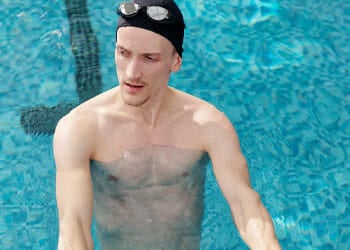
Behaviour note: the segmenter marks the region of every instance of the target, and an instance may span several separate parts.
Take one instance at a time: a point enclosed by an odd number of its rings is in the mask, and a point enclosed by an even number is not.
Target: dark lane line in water
[[[57,123],[61,118],[80,103],[83,102],[100,93],[102,86],[102,80],[100,71],[99,54],[99,50],[97,38],[92,28],[89,18],[86,0],[65,0],[65,4],[69,21],[70,35],[70,41],[71,47],[75,60],[76,70],[75,74],[76,84],[76,88],[79,98],[79,103],[60,103],[54,107],[42,106],[31,107],[21,110],[21,125],[26,133],[36,135],[44,134],[49,135],[53,134]]]

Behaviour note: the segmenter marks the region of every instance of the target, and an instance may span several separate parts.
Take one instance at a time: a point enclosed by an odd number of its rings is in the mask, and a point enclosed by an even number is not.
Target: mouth
[[[143,87],[144,89],[144,85],[142,84],[140,84],[124,82],[125,87],[126,85],[127,90],[131,92],[135,92],[140,91]]]
[[[131,88],[142,88],[143,86],[144,85],[139,85],[135,84],[125,83],[125,85]]]

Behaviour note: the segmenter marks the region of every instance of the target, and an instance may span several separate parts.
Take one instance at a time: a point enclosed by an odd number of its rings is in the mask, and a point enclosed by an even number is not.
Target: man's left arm
[[[229,204],[236,226],[242,238],[251,249],[256,250],[270,250],[281,249],[275,234],[273,223],[268,212],[262,203],[259,194],[252,189],[251,185],[246,161],[241,151],[237,134],[231,123],[223,113],[214,115],[218,118],[211,122],[206,127],[207,150],[213,163],[213,170],[217,181],[222,191],[224,196]]]

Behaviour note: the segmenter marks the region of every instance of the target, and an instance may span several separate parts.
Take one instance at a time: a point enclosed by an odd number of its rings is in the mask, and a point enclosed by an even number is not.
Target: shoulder
[[[195,122],[201,125],[201,130],[203,137],[206,141],[206,145],[218,144],[218,142],[222,143],[228,140],[234,141],[238,139],[234,127],[232,123],[226,115],[225,113],[220,110],[210,103],[205,102],[199,106],[194,114],[193,119]]]
[[[55,136],[70,134],[72,136],[77,136],[86,134],[90,137],[97,131],[99,123],[104,114],[104,112],[107,108],[112,99],[113,91],[109,90],[81,104],[75,108],[62,118],[57,124],[55,132]]]
[[[61,118],[56,127],[54,137],[55,138],[62,136],[73,136],[75,137],[84,134],[92,133],[97,127],[96,114],[93,110],[89,110],[82,108],[78,106],[78,107],[74,109],[69,113],[62,118]]]
[[[57,124],[53,139],[53,146],[56,163],[59,159],[72,160],[83,159],[88,160],[93,151],[95,140],[95,133],[97,129],[97,125],[94,113],[90,111],[82,110],[78,107],[62,118]]]
[[[194,122],[202,125],[206,125],[210,124],[220,126],[218,127],[232,126],[231,122],[230,122],[225,113],[220,110],[212,104],[204,100],[184,92],[178,91],[177,89],[177,93],[181,101],[184,110],[192,113]]]
[[[236,132],[232,123],[226,115],[225,113],[220,110],[212,104],[204,100],[186,93],[179,91],[178,94],[181,99],[182,107],[187,115],[186,114],[187,125],[200,134],[200,140],[205,148],[207,148],[218,143],[220,141],[222,143],[228,141],[233,142],[237,142],[238,138]]]
[[[245,164],[245,159],[241,151],[239,138],[233,124],[226,114],[210,103],[198,98],[191,98],[193,102],[193,120],[200,135],[200,139],[203,149],[208,152],[214,165],[217,166],[226,165],[225,161],[230,162],[230,161],[239,162],[243,165]]]
[[[102,116],[108,101],[110,99],[107,92],[93,98],[81,104],[75,108],[62,118],[61,118],[56,127],[53,140],[54,151],[58,151],[63,152],[70,150],[71,151],[88,152],[92,152],[96,138],[99,128],[99,124]]]

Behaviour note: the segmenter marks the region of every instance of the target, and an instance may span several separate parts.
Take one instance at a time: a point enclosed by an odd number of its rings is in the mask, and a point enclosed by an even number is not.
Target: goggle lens
[[[140,6],[138,4],[130,2],[122,2],[119,6],[118,10],[118,14],[121,14],[123,16],[132,16],[136,14],[140,8]]]
[[[161,21],[169,18],[169,11],[166,9],[162,7],[158,6],[150,6],[148,7],[147,8],[147,15],[154,20],[159,21]]]

